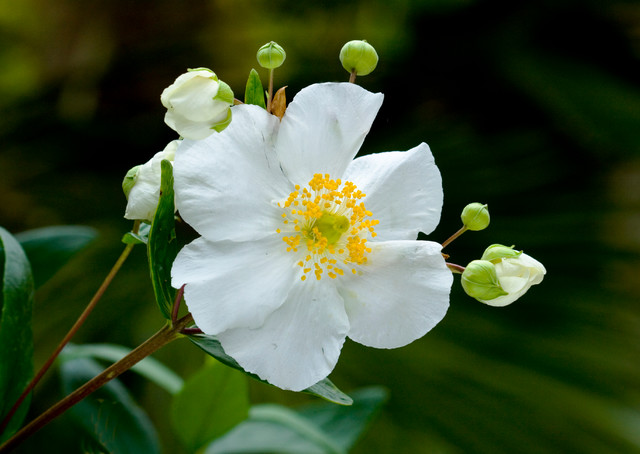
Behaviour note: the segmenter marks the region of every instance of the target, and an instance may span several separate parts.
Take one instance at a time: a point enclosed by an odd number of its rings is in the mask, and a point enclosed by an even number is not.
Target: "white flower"
[[[168,109],[165,118],[165,123],[185,138],[197,140],[206,138],[214,132],[223,130],[231,120],[231,112],[230,107],[233,103],[233,93],[227,84],[219,80],[215,73],[205,68],[199,68],[180,75],[175,82],[164,90],[161,96],[161,103]]]
[[[283,389],[302,390],[325,378],[334,368],[346,337],[365,345],[380,348],[401,347],[423,336],[446,315],[452,278],[436,242],[415,241],[419,231],[430,233],[439,221],[443,198],[441,177],[428,146],[423,143],[407,152],[392,152],[369,155],[354,159],[382,103],[383,95],[371,93],[354,84],[316,84],[302,90],[288,107],[282,121],[255,105],[234,106],[234,120],[224,132],[200,141],[185,141],[178,152],[174,170],[177,205],[182,218],[203,235],[182,249],[172,267],[172,285],[177,288],[185,284],[185,301],[199,328],[207,334],[216,335],[226,352],[246,370]]]
[[[500,287],[506,294],[487,300],[478,299],[479,301],[492,306],[501,307],[511,304],[527,292],[532,285],[539,284],[543,280],[546,270],[542,263],[521,251],[516,251],[511,247],[495,244],[486,249],[482,257],[482,260],[490,261],[495,267],[496,273]]]
[[[128,200],[124,215],[125,219],[151,221],[153,218],[158,205],[161,180],[161,161],[166,160],[173,162],[178,145],[182,140],[174,140],[169,143],[163,151],[157,153],[147,162],[137,168],[137,172],[132,176],[134,183],[127,196]]]

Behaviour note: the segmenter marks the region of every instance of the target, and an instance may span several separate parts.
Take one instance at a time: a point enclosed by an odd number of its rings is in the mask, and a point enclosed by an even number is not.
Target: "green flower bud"
[[[466,268],[461,277],[461,283],[464,290],[468,295],[481,301],[493,299],[508,294],[503,289],[500,284],[494,264],[485,260],[473,260]]]
[[[513,246],[509,247],[503,245],[497,244],[493,244],[486,249],[480,259],[485,260],[495,263],[500,260],[504,258],[517,258],[523,252],[514,250]]]
[[[138,173],[141,165],[137,165],[129,170],[125,176],[122,183],[123,192],[128,199],[130,193],[132,189],[136,182]]]
[[[282,47],[273,41],[271,41],[260,48],[257,53],[257,59],[261,67],[268,69],[274,69],[280,67],[286,59],[286,53]]]
[[[354,72],[359,76],[369,75],[376,67],[378,62],[378,56],[373,46],[363,40],[354,40],[346,43],[342,48],[340,52],[339,58],[344,68],[350,73]]]
[[[476,203],[470,203],[462,211],[461,217],[463,224],[468,230],[479,231],[487,228],[490,222],[490,217],[487,206],[486,204]]]

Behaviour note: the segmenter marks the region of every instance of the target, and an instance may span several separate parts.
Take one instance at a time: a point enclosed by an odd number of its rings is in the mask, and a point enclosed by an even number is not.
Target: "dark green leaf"
[[[250,104],[259,106],[266,109],[264,89],[259,76],[256,70],[252,69],[248,78],[245,91],[245,104]]]
[[[201,447],[226,433],[233,427],[247,418],[249,409],[248,385],[246,376],[238,371],[225,366],[219,362],[209,359],[201,370],[187,380],[179,394],[174,399],[172,409],[172,420],[174,429],[190,452],[194,452]]]
[[[297,410],[299,414],[310,420],[325,433],[329,434],[332,441],[346,451],[350,450],[358,439],[363,434],[388,398],[388,393],[383,387],[370,387],[357,390],[351,393],[353,400],[353,405],[348,407],[332,405],[324,403],[315,403],[307,405]]]
[[[244,452],[279,453],[305,453],[310,454],[347,453],[367,427],[387,397],[387,393],[384,389],[377,387],[359,390],[353,393],[354,403],[349,407],[322,403],[309,405],[295,411],[276,405],[260,405],[252,407],[249,419],[239,425],[226,435],[209,445],[206,453],[217,454]]]
[[[256,375],[246,371],[231,357],[225,353],[219,341],[214,336],[202,335],[188,336],[191,341],[208,354],[224,364],[241,371],[255,379],[264,383],[268,383],[260,378]],[[309,388],[303,391],[337,404],[344,405],[350,405],[353,403],[352,399],[338,388],[327,378],[325,378]]]
[[[148,240],[150,228],[151,228],[150,224],[142,222],[140,225],[139,229],[137,233],[132,232],[128,232],[122,237],[122,242],[126,244],[148,244]]]
[[[252,406],[249,419],[235,428],[228,434],[209,445],[204,454],[228,454],[242,452],[259,452],[265,454],[297,454],[301,453],[310,454],[346,454],[346,450],[335,444],[329,435],[325,433],[311,422],[294,411],[283,406],[272,404]]]
[[[84,248],[98,236],[95,229],[85,226],[52,226],[27,231],[16,235],[31,264],[36,288],[40,287],[71,259],[74,255]]]
[[[112,380],[70,409],[69,413],[78,425],[82,428],[110,453],[125,454],[132,454],[147,453],[152,454],[160,452],[157,434],[150,420],[144,412],[133,400],[124,386],[117,380]],[[100,365],[94,361],[86,358],[74,358],[61,355],[61,362],[60,371],[63,391],[68,394],[102,371]]]
[[[177,244],[175,236],[175,212],[172,164],[164,159],[161,163],[162,169],[161,188],[158,207],[155,214],[149,234],[148,245],[148,255],[151,278],[157,303],[165,318],[169,320],[176,292],[170,285],[171,278],[170,274],[172,264],[177,254]]]
[[[132,367],[130,370],[139,374],[162,388],[172,395],[177,394],[183,386],[183,379],[157,360],[150,356],[143,359]],[[130,348],[109,344],[86,344],[78,345],[70,344],[65,347],[64,352],[65,358],[71,359],[76,358],[92,358],[114,362],[118,361],[131,352]]]
[[[1,255],[0,262],[2,273],[2,291],[0,298],[0,421],[6,415],[28,384],[33,374],[33,343],[31,323],[34,289],[33,279],[29,262],[25,253],[16,239],[4,229],[0,227],[0,249]],[[16,413],[5,431],[0,437],[0,441],[6,440],[20,425],[27,411],[28,403],[24,402]]]

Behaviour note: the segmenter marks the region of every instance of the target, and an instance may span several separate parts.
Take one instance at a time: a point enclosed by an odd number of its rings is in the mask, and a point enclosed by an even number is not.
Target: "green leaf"
[[[265,96],[264,94],[265,92],[258,73],[255,69],[252,69],[249,75],[246,86],[245,93],[245,104],[250,104],[259,106],[266,109]]]
[[[353,393],[354,403],[349,407],[322,403],[305,406],[296,411],[280,406],[271,404],[253,406],[250,411],[250,417],[227,434],[209,445],[205,454],[219,454],[243,452],[277,453],[279,454],[304,452],[308,454],[347,453],[362,434],[387,398],[387,392],[380,387],[359,390]]]
[[[242,452],[254,452],[280,454],[346,454],[345,450],[333,442],[330,436],[321,430],[311,422],[294,411],[285,407],[274,404],[264,404],[251,407],[249,419],[235,428],[227,435],[216,440],[207,447],[205,454],[228,454]]]
[[[52,226],[27,231],[18,234],[14,237],[19,241],[31,264],[36,288],[40,287],[71,259],[74,255],[84,248],[97,237],[97,231],[91,227],[83,226]]]
[[[260,378],[256,375],[246,371],[237,363],[237,361],[225,353],[219,341],[213,336],[199,334],[188,336],[190,340],[208,354],[224,364],[228,366],[241,371],[253,378],[264,383],[269,383]],[[353,403],[352,399],[338,388],[327,378],[326,378],[303,391],[339,405],[350,405]]]
[[[152,283],[157,303],[164,317],[169,320],[176,292],[170,285],[171,278],[170,273],[172,264],[177,254],[177,242],[175,236],[175,212],[172,165],[168,160],[161,160],[161,188],[158,206],[150,229],[148,241],[148,258]]]
[[[2,291],[0,298],[0,421],[6,415],[30,381],[33,373],[33,340],[31,326],[31,320],[34,291],[34,284],[30,265],[25,253],[16,239],[8,232],[0,226],[0,264],[2,272]],[[0,441],[4,441],[17,430],[25,416],[28,408],[28,402],[24,401],[4,432],[0,437]]]
[[[176,374],[170,369],[157,360],[151,357],[146,357],[132,367],[130,370],[139,374],[162,388],[172,395],[177,394],[183,386],[183,381],[181,377]],[[113,362],[117,362],[125,356],[130,353],[130,349],[122,346],[110,344],[85,344],[81,345],[69,344],[65,347],[62,353],[66,359],[83,358],[93,358]]]
[[[122,242],[126,244],[148,244],[149,230],[150,232],[151,225],[146,222],[141,223],[137,233],[132,232],[128,232],[122,237]]]
[[[329,405],[325,403],[315,403],[307,405],[298,409],[298,413],[311,421],[324,432],[328,434],[334,443],[346,451],[350,450],[358,439],[363,435],[369,425],[379,412],[382,406],[388,400],[388,392],[383,387],[370,387],[357,390],[351,393],[353,400],[353,405],[348,407],[343,406]]]
[[[182,390],[174,399],[171,412],[173,427],[187,448],[189,452],[194,452],[201,447],[222,435],[247,418],[249,410],[248,384],[246,376],[236,370],[227,367],[216,361],[208,360],[200,370],[186,381]]]
[[[68,411],[71,417],[108,452],[122,454],[135,454],[144,453],[154,454],[160,452],[158,437],[154,427],[146,414],[133,400],[124,386],[117,380],[112,380],[77,404]],[[74,358],[61,356],[60,373],[63,391],[68,394],[104,370],[95,361],[85,358]]]

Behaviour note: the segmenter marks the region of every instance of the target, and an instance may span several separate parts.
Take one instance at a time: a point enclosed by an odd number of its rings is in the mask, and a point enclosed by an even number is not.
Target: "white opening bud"
[[[543,279],[547,269],[538,261],[521,251],[516,251],[511,247],[495,244],[487,248],[480,261],[493,264],[500,286],[507,294],[497,296],[493,298],[480,298],[476,297],[479,301],[492,306],[505,306],[512,303],[526,293],[532,285],[539,284]]]
[[[161,177],[161,160],[167,160],[173,163],[180,140],[174,140],[167,145],[163,151],[157,153],[148,161],[144,164],[132,168],[127,174],[123,182],[123,189],[128,199],[124,217],[131,220],[136,220],[151,221],[156,211],[159,200]]]
[[[167,109],[164,122],[184,138],[195,140],[205,139],[215,131],[220,132],[231,122],[231,107],[234,101],[233,93],[230,87],[219,79],[211,70],[204,68],[198,68],[181,75],[176,79],[174,83],[165,89],[161,96],[161,102]]]
[[[339,58],[344,68],[350,73],[354,72],[359,76],[369,75],[376,67],[378,62],[378,56],[373,46],[372,46],[364,40],[354,40],[346,43],[342,48],[340,52]]]

